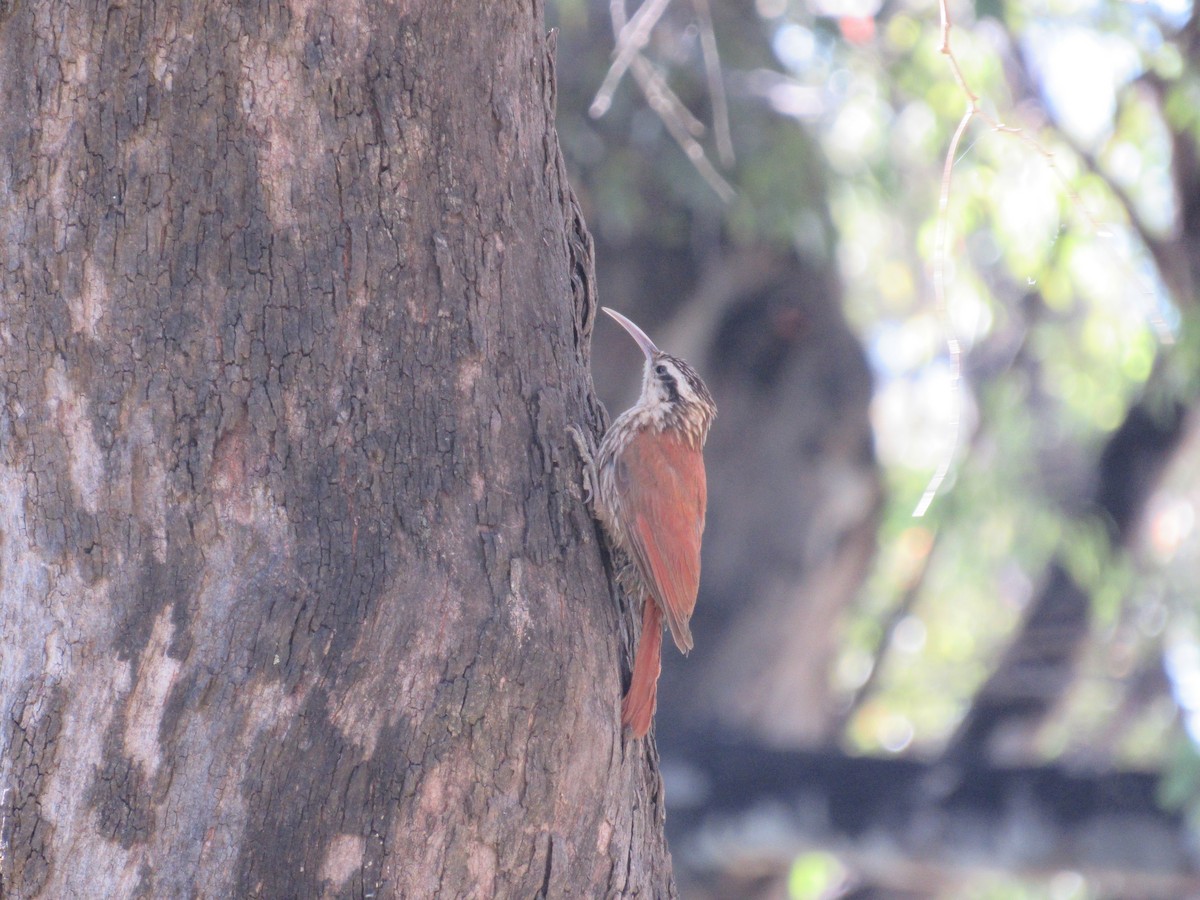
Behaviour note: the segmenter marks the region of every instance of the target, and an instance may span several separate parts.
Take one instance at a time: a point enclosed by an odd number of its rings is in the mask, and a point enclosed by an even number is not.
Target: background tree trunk
[[[0,412],[0,551],[3,555],[0,664],[3,892],[16,896],[664,896],[674,893],[662,831],[662,797],[652,744],[622,745],[617,719],[628,612],[615,607],[592,522],[577,497],[578,463],[564,436],[568,421],[598,423],[587,370],[593,294],[589,240],[566,182],[553,124],[554,77],[539,4],[317,3],[298,4],[6,5],[0,15],[3,407]]]

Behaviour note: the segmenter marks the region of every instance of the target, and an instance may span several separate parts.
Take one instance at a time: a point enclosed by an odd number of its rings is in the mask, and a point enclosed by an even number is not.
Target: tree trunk
[[[579,466],[564,428],[598,420],[587,368],[593,308],[590,243],[567,184],[554,130],[552,48],[544,37],[541,5],[313,1],[303,4],[0,5],[2,300],[0,739],[0,895],[17,897],[664,896],[674,893],[662,829],[662,794],[652,744],[623,744],[617,719],[629,616],[615,605],[593,524],[578,496]]]

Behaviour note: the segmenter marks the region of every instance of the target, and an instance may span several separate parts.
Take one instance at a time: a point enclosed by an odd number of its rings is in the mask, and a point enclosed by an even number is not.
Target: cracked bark
[[[589,240],[570,191],[554,134],[552,48],[544,37],[541,5],[327,3],[6,6],[0,14],[0,139],[3,149],[0,459],[0,788],[0,893],[17,897],[134,896],[671,896],[674,892],[662,829],[662,795],[653,745],[623,746],[617,721],[628,610],[614,605],[594,527],[577,495],[579,468],[564,431],[568,421],[600,423],[587,369],[594,294]]]

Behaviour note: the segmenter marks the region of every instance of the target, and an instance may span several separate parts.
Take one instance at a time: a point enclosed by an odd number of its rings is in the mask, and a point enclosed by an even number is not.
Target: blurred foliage
[[[846,878],[846,873],[844,868],[833,854],[822,852],[814,852],[801,855],[794,862],[788,875],[788,895],[791,900],[817,900],[837,896]]]
[[[1050,459],[1093,459],[1180,333],[1180,318],[1140,239],[1139,228],[1173,228],[1168,127],[1160,110],[1133,81],[1143,71],[1182,73],[1178,54],[1165,51],[1167,28],[1148,5],[1090,3],[1005,5],[982,17],[955,3],[952,47],[968,83],[992,115],[1021,129],[1021,135],[994,133],[977,117],[955,159],[947,209],[946,308],[933,310],[928,274],[938,258],[936,197],[943,152],[967,101],[938,50],[940,25],[926,2],[891,11],[874,52],[842,46],[879,98],[894,139],[890,152],[869,162],[893,170],[890,177],[842,167],[834,208],[843,246],[854,245],[842,267],[851,309],[867,340],[879,342],[877,423],[882,461],[892,470],[892,520],[902,529],[929,472],[947,450],[912,434],[913,426],[949,431],[932,413],[957,403],[942,380],[926,376],[944,356],[947,332],[964,347],[963,432],[953,479],[933,508],[939,536],[919,599],[905,621],[919,621],[927,639],[895,647],[871,697],[852,722],[849,737],[859,750],[888,749],[897,718],[910,724],[915,747],[934,752],[946,738],[1009,637],[1051,557],[1058,554],[1093,600],[1095,641],[1130,644],[1121,616],[1133,614],[1136,560],[1112,546],[1106,524],[1071,506],[1088,472],[1061,471]],[[1085,660],[1086,678],[1070,699],[1076,725],[1116,708],[1121,681],[1099,670],[1116,651],[1110,648]],[[1139,739],[1119,751],[1146,764],[1177,722],[1160,715],[1140,724]],[[862,612],[874,620],[903,590],[880,567]],[[1085,753],[1096,728],[1076,727],[1045,741],[1055,754]],[[1054,69],[1057,82],[1039,84],[1042,101],[1063,126],[1056,129],[1031,102],[1029,82]],[[1070,34],[1078,55],[1065,61],[1063,44],[1046,36]],[[1074,81],[1058,70],[1074,65]]]
[[[721,203],[626,76],[603,120],[587,119],[586,104],[559,109],[560,127],[597,231],[621,240],[652,230],[660,241],[687,243],[699,231],[733,243],[783,243],[837,262],[848,317],[861,336],[877,377],[872,421],[890,498],[873,574],[845,628],[832,688],[847,704],[845,744],[855,752],[935,754],[954,731],[1056,557],[1092,598],[1092,629],[1074,684],[1037,744],[1042,757],[1165,768],[1164,798],[1186,806],[1200,796],[1195,738],[1200,737],[1200,610],[1195,595],[1200,559],[1195,519],[1200,503],[1200,446],[1179,453],[1130,546],[1115,546],[1109,523],[1087,506],[1094,461],[1133,403],[1149,395],[1193,405],[1200,390],[1200,328],[1193,302],[1159,265],[1150,245],[1179,240],[1181,211],[1172,171],[1177,142],[1200,143],[1200,59],[1188,56],[1192,3],[1099,0],[951,3],[953,52],[982,109],[1019,133],[998,133],[976,115],[957,150],[944,217],[947,251],[939,247],[939,194],[946,151],[968,101],[940,47],[939,6],[930,0],[756,0],[713,7],[738,162],[724,173],[739,193],[730,205]],[[701,119],[711,118],[696,6],[675,0],[653,32],[646,56]],[[595,90],[614,46],[606,5],[563,0],[557,7],[561,27],[591,34],[594,57],[559,66],[574,96]],[[841,877],[835,863],[818,854],[798,860],[789,880],[792,897],[822,896],[823,885]],[[1032,888],[998,880],[956,897],[1083,897],[1084,884],[1061,880]],[[911,517],[931,474],[951,453],[954,461],[928,516]],[[958,380],[946,348],[952,336],[964,351]],[[944,264],[945,306],[934,299],[934,270]],[[710,159],[715,155],[711,132],[699,138]]]

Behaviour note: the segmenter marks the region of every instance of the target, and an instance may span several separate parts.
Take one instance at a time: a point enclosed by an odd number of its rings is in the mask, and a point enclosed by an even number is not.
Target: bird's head
[[[715,403],[710,392],[696,371],[685,361],[660,350],[636,324],[621,314],[609,308],[602,310],[616,320],[636,341],[646,357],[641,394],[635,407],[661,430],[669,428],[680,428],[687,432],[697,444],[702,445],[716,413]]]

